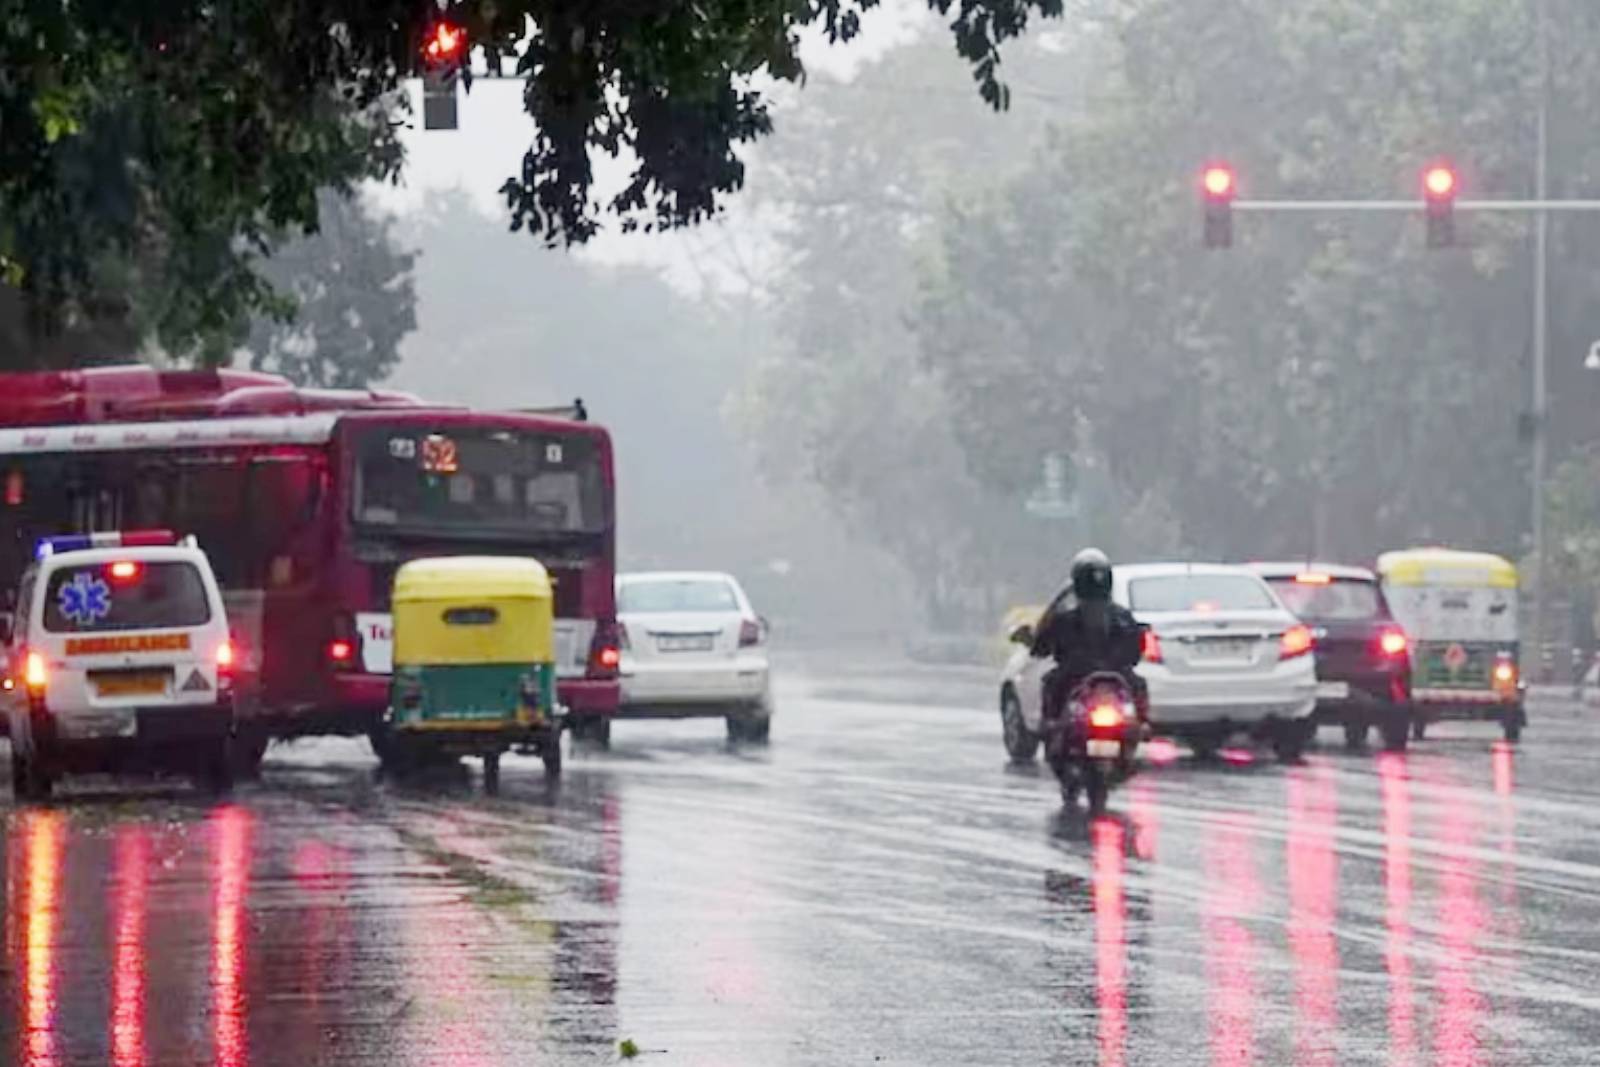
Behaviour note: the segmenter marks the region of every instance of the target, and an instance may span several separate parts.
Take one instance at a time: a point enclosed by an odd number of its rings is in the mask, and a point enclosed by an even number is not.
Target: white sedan
[[[1311,632],[1291,614],[1263,579],[1241,567],[1210,564],[1146,564],[1115,567],[1113,597],[1150,628],[1138,673],[1149,685],[1151,732],[1185,741],[1199,754],[1208,756],[1240,732],[1271,743],[1281,760],[1297,760],[1311,736],[1317,688]],[[1022,628],[1002,684],[1001,707],[1005,743],[1013,758],[1032,758],[1041,728],[1041,682],[1052,661],[1031,655],[1031,628]]]
[[[657,572],[620,575],[617,582],[618,618],[623,630],[620,669],[623,699],[618,718],[725,717],[730,740],[765,743],[769,738],[772,704],[766,643],[768,627],[733,576],[712,572]]]

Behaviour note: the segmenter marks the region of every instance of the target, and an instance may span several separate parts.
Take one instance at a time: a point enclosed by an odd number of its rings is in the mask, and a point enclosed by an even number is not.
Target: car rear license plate
[[[98,696],[105,697],[145,696],[165,694],[170,676],[169,671],[130,671],[93,673],[90,677]]]
[[[1202,639],[1195,644],[1195,658],[1211,660],[1247,660],[1252,656],[1256,641],[1248,638],[1236,639]]]
[[[679,636],[662,636],[657,639],[658,647],[662,652],[682,652],[709,651],[713,648],[714,640],[712,635],[683,635]]]
[[[1119,756],[1121,751],[1121,742],[1108,739],[1088,739],[1087,744],[1087,755],[1091,758],[1115,758]]]
[[[1318,684],[1317,695],[1319,699],[1332,700],[1340,700],[1349,698],[1349,685],[1344,682],[1323,682]]]

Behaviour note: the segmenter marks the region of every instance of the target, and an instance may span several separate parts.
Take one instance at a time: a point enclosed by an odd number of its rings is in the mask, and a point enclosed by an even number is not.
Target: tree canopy
[[[444,9],[410,0],[178,0],[160,4],[91,1],[11,5],[0,25],[0,279],[22,291],[36,318],[66,328],[92,321],[107,299],[126,302],[133,283],[136,317],[172,348],[218,332],[271,297],[250,263],[290,230],[317,227],[317,191],[369,177],[394,178],[402,164],[394,129],[403,120],[402,81],[424,71],[423,42],[440,17],[458,25],[493,66],[507,60],[524,82],[533,134],[521,168],[503,186],[511,224],[555,244],[587,241],[607,214],[627,228],[669,228],[704,220],[745,180],[738,148],[772,129],[762,79],[798,80],[800,32],[814,26],[834,42],[852,38],[874,0],[682,0],[651,4],[606,0],[455,0]],[[1038,15],[1059,14],[1062,0],[928,0],[950,24],[957,52],[971,63],[980,93],[996,107],[1006,103],[997,50]],[[589,160],[595,151],[632,156],[633,170],[624,188],[602,201]]]

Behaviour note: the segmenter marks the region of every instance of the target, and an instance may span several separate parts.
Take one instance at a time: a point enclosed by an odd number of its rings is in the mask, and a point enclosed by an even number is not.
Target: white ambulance
[[[204,552],[194,542],[163,531],[85,534],[45,539],[22,577],[6,638],[10,672],[4,683],[11,744],[13,793],[20,800],[48,798],[56,779],[67,773],[174,771],[189,774],[217,792],[230,786],[235,652],[218,584]]]

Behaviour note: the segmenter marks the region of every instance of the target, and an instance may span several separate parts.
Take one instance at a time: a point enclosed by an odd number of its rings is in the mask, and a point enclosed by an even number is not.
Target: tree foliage
[[[991,194],[968,198],[948,214],[917,317],[922,352],[951,392],[965,453],[1003,485],[1032,452],[1065,445],[1063,428],[1082,420],[1120,485],[1154,492],[1171,504],[1189,546],[1212,555],[1332,553],[1358,558],[1410,541],[1445,540],[1516,553],[1528,506],[1518,416],[1526,407],[1531,247],[1522,221],[1482,216],[1461,219],[1462,246],[1442,253],[1424,249],[1419,217],[1239,217],[1237,247],[1226,253],[1202,252],[1194,175],[1219,148],[1239,165],[1247,195],[1340,198],[1414,197],[1422,165],[1447,145],[1462,163],[1470,193],[1513,198],[1531,193],[1534,78],[1531,18],[1525,5],[1456,0],[1422,11],[1399,0],[1253,0],[1219,8],[1170,0],[1118,4],[1113,22],[1122,104],[1073,117],[1027,170]],[[1588,54],[1600,31],[1590,10],[1552,3],[1562,56]],[[1591,290],[1598,266],[1571,244],[1577,229],[1559,232],[1556,275]],[[1558,60],[1555,100],[1589,99],[1597,81],[1584,65]],[[1569,190],[1600,176],[1584,151],[1566,172]]]
[[[362,388],[386,379],[400,358],[399,344],[416,327],[416,298],[412,272],[416,256],[399,248],[392,221],[377,215],[358,198],[326,192],[320,197],[319,231],[284,244],[260,268],[261,276],[292,304],[281,317],[260,316],[253,323],[246,346],[252,368],[280,374],[299,384],[318,387]]]
[[[12,5],[0,22],[0,274],[55,326],[93,318],[95,301],[122,274],[142,280],[140,314],[171,348],[226,332],[242,313],[269,303],[268,291],[249,265],[286,230],[316,228],[318,190],[368,176],[392,177],[400,164],[393,127],[402,119],[399,86],[423,69],[422,43],[439,14],[434,5],[407,0],[179,0],[160,4],[91,0],[82,3]],[[503,188],[512,223],[554,243],[584,242],[609,212],[627,228],[668,228],[704,220],[744,179],[737,147],[771,130],[762,77],[798,80],[800,31],[814,25],[835,42],[853,37],[871,0],[682,0],[653,4],[603,0],[454,0],[445,11],[496,66],[507,58],[526,81],[524,99],[534,130],[522,167]],[[928,0],[948,20],[958,53],[970,62],[983,96],[998,107],[1007,101],[998,77],[999,45],[1023,31],[1033,15],[1059,13],[1062,0]],[[635,167],[624,188],[602,203],[589,162],[593,151],[631,154]]]

